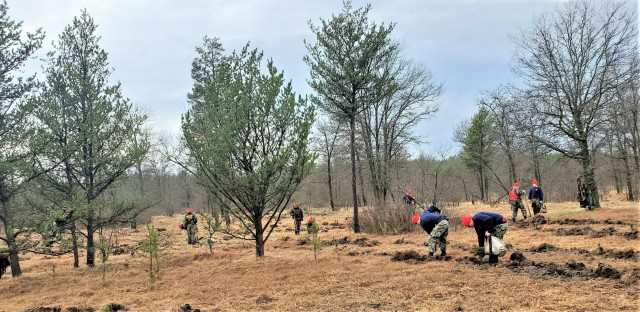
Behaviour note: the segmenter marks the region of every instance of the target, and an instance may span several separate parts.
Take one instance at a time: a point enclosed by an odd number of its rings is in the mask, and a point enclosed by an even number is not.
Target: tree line
[[[136,223],[153,214],[171,214],[191,205],[214,215],[218,224],[236,222],[248,236],[228,230],[228,235],[255,241],[256,256],[264,256],[264,247],[286,208],[295,200],[307,207],[349,207],[353,212],[353,232],[360,232],[360,208],[399,201],[402,191],[412,187],[422,202],[455,204],[464,201],[498,202],[513,182],[537,178],[553,200],[571,200],[575,195],[576,175],[596,198],[611,186],[636,201],[639,172],[638,57],[636,14],[624,3],[568,2],[551,13],[536,17],[530,27],[514,38],[514,72],[524,83],[501,85],[478,96],[478,113],[458,126],[454,140],[463,147],[455,154],[453,147],[432,147],[431,151],[412,158],[409,146],[423,143],[413,130],[420,121],[435,117],[443,87],[427,68],[404,55],[402,43],[392,38],[396,23],[377,23],[369,18],[370,4],[356,9],[346,0],[341,11],[328,18],[308,23],[314,37],[304,41],[312,95],[298,95],[282,71],[261,50],[248,44],[238,51],[227,52],[218,38],[206,36],[196,49],[191,74],[193,86],[186,98],[189,108],[182,116],[180,138],[154,132],[146,126],[147,116],[122,94],[120,83],[111,83],[107,52],[100,47],[95,20],[84,10],[65,28],[46,57],[42,80],[19,74],[22,67],[42,45],[44,30],[22,34],[21,23],[10,19],[6,2],[0,6],[0,95],[0,222],[13,276],[20,275],[19,251],[52,252],[35,248],[27,237],[44,231],[53,211],[73,211],[67,221],[75,267],[79,266],[80,249],[84,246],[87,266],[95,266],[95,235],[108,227]]]

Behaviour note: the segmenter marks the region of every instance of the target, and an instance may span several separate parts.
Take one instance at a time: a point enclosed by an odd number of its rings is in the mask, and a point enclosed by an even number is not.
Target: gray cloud
[[[98,33],[102,38],[101,44],[108,53],[111,66],[116,69],[111,78],[122,83],[125,95],[152,115],[152,128],[179,132],[180,115],[186,110],[186,95],[191,86],[190,68],[195,48],[205,35],[219,38],[228,51],[241,48],[247,42],[264,51],[293,83],[298,93],[307,94],[311,92],[306,82],[308,69],[301,59],[307,53],[302,40],[314,40],[307,24],[310,19],[317,24],[320,18],[329,19],[332,13],[341,11],[342,1],[285,0],[195,1],[122,0],[98,1],[75,0],[59,1],[33,0],[9,0],[10,17],[23,21],[26,31],[41,27],[47,32],[46,45],[41,52],[41,56],[52,48],[50,44],[84,7],[99,24]],[[553,10],[558,1],[465,1],[443,0],[429,1],[406,0],[402,1],[373,1],[372,18],[378,22],[397,22],[394,38],[404,43],[407,56],[427,66],[437,79],[445,83],[445,92],[439,101],[441,109],[434,118],[418,125],[415,129],[419,135],[432,144],[411,148],[414,152],[430,150],[437,146],[451,144],[453,127],[476,112],[475,102],[481,91],[513,79],[508,68],[512,53],[513,46],[508,36],[527,26],[534,14]],[[39,71],[41,62],[31,62],[26,71]],[[363,6],[366,1],[354,1],[354,6]]]

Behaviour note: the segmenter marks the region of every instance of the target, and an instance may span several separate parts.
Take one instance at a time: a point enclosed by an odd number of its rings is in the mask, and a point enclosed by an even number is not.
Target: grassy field
[[[182,216],[153,218],[153,225],[167,230],[159,233],[168,244],[161,260],[161,277],[152,284],[147,271],[148,263],[142,254],[111,255],[105,283],[102,282],[99,267],[73,269],[71,255],[56,257],[28,254],[22,256],[23,276],[10,279],[10,271],[0,281],[0,311],[23,311],[28,308],[60,306],[63,311],[72,307],[99,310],[111,303],[121,304],[133,311],[189,311],[179,308],[187,304],[202,311],[481,311],[639,311],[640,276],[638,229],[640,225],[640,206],[636,203],[611,200],[603,203],[603,208],[587,212],[575,203],[548,203],[547,224],[523,222],[510,225],[503,241],[513,246],[495,267],[478,261],[469,252],[477,244],[474,229],[461,229],[449,233],[449,258],[444,260],[425,259],[427,234],[421,231],[393,236],[354,234],[343,226],[351,212],[345,209],[332,214],[325,209],[310,212],[326,230],[319,234],[323,240],[343,240],[323,248],[315,261],[312,246],[300,243],[309,235],[293,235],[292,221],[285,218],[266,244],[266,257],[256,259],[252,241],[224,240],[224,234],[216,234],[217,241],[211,254],[206,246],[187,246],[185,234],[176,228]],[[117,229],[114,233],[120,245],[134,246],[144,237],[146,230]],[[510,217],[508,204],[492,207],[468,203],[454,209],[460,214],[492,210]],[[514,254],[523,255],[525,260],[510,260]],[[404,255],[399,262],[394,260],[396,255]]]

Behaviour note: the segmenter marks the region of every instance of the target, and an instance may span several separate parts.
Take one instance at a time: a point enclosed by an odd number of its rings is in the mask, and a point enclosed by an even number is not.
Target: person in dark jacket
[[[303,212],[301,208],[300,210],[298,203],[294,203],[293,205],[293,209],[291,209],[289,214],[294,220],[294,227],[295,227],[294,232],[297,236],[300,232],[301,223],[304,217],[303,216]]]
[[[477,235],[479,247],[484,248],[485,232],[489,232],[492,235],[502,240],[507,230],[508,226],[506,217],[503,216],[497,213],[489,212],[479,212],[472,216],[467,216],[460,218],[464,227],[474,227]],[[490,255],[489,262],[496,263],[498,259],[498,255]]]
[[[415,200],[413,196],[412,197],[412,192],[409,188],[404,194],[402,199],[405,204],[408,205],[415,205]]]
[[[543,192],[542,190],[538,185],[537,179],[532,181],[532,186],[529,191],[528,198],[531,203],[533,211],[534,216],[535,215],[539,213],[542,207],[543,203]]]
[[[414,224],[420,224],[423,229],[429,234],[428,247],[428,256],[433,256],[439,244],[441,252],[441,258],[447,255],[446,251],[448,231],[449,223],[445,216],[441,215],[440,209],[433,205],[429,205],[419,218],[416,214],[412,220]]]

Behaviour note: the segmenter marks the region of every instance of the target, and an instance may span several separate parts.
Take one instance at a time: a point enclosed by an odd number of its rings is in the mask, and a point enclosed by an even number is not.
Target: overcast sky
[[[111,78],[122,83],[124,94],[151,116],[152,128],[179,133],[180,116],[187,110],[186,95],[191,87],[190,69],[197,45],[201,45],[203,36],[218,37],[228,52],[239,49],[249,41],[274,60],[276,66],[284,71],[287,78],[292,80],[295,90],[302,95],[312,93],[307,83],[308,69],[302,58],[307,53],[302,40],[315,40],[308,26],[309,19],[317,24],[320,18],[327,19],[342,9],[342,0],[219,0],[215,1],[195,0],[62,0],[58,1],[38,0],[8,0],[10,18],[23,21],[24,30],[31,31],[40,27],[46,31],[45,45],[40,52],[41,56],[52,49],[51,42],[56,40],[67,24],[85,8],[99,26],[97,32],[101,39],[100,44],[108,52],[110,64],[115,70]],[[398,1],[352,1],[355,8],[372,2],[370,18],[377,22],[398,22],[392,37],[403,42],[407,56],[429,68],[437,80],[444,83],[444,91],[439,100],[440,110],[434,117],[416,126],[415,130],[428,144],[412,147],[412,152],[423,151],[428,153],[444,146],[450,146],[454,153],[458,148],[452,139],[454,127],[463,120],[470,118],[476,111],[476,100],[481,92],[514,79],[509,67],[514,47],[510,37],[530,25],[533,17],[542,13],[553,11],[558,4],[557,0],[490,0],[482,1],[460,0],[402,0]],[[27,72],[40,71],[41,63],[34,61],[26,68]]]

